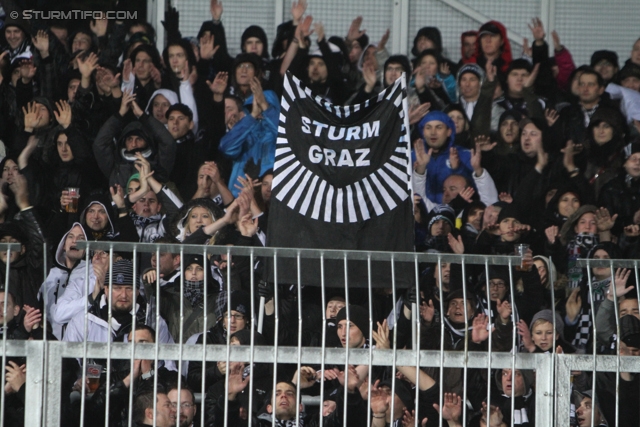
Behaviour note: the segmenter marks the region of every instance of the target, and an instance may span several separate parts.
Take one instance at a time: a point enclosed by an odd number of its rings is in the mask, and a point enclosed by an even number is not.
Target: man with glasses
[[[193,393],[183,382],[178,399],[178,389],[177,385],[171,388],[167,395],[176,413],[176,419],[179,415],[179,427],[195,427],[196,425],[195,417],[197,412],[197,408],[195,402],[195,398]]]

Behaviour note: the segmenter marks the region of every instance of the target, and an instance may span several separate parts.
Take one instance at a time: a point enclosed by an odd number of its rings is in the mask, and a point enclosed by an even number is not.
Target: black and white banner
[[[281,247],[387,251],[413,251],[413,207],[410,177],[411,171],[405,79],[401,78],[377,96],[361,104],[349,106],[335,106],[316,96],[295,77],[287,73],[284,83],[277,142],[269,217],[268,246]],[[319,284],[319,263],[315,267],[312,261],[306,261],[302,273],[303,285]],[[354,263],[354,268],[349,264],[349,286],[367,286],[367,278]],[[297,271],[285,263],[278,270],[278,282],[297,283]],[[337,286],[344,283],[344,269],[325,267],[325,280],[329,280]],[[391,273],[380,273],[378,286],[390,286]]]

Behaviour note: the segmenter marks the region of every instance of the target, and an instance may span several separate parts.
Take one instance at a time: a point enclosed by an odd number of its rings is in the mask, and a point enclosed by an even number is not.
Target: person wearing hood
[[[611,240],[611,230],[614,226],[617,215],[611,216],[607,208],[597,208],[592,205],[582,205],[567,219],[558,233],[558,227],[551,227],[546,230],[545,255],[552,257],[559,272],[567,274],[569,281],[568,287],[572,289],[578,287],[583,277],[583,270],[575,265],[578,258],[584,258],[591,249],[599,243]]]
[[[603,415],[597,400],[593,398],[593,393],[591,390],[583,391],[578,391],[574,389],[572,395],[573,401],[572,406],[576,408],[575,413],[575,420],[578,427],[606,427],[609,425]],[[619,406],[622,410],[623,406]],[[593,416],[593,424],[591,422]]]
[[[447,114],[455,124],[456,132],[456,138],[454,142],[455,145],[468,149],[473,149],[475,146],[470,134],[470,124],[469,119],[462,105],[457,103],[455,104],[450,104],[442,110]]]
[[[203,255],[188,255],[184,262],[184,287],[181,286],[181,281],[177,280],[170,284],[160,288],[160,315],[166,320],[169,332],[176,342],[180,341],[185,342],[195,334],[200,333],[205,327],[204,304],[210,309],[215,306],[217,298],[221,291],[219,282],[215,280],[211,272],[211,266],[208,261],[206,270]],[[207,316],[206,330],[212,328],[216,322],[215,316]],[[207,285],[206,304],[205,300],[205,280]],[[183,314],[184,320],[180,321]]]
[[[565,222],[581,205],[584,197],[579,189],[571,182],[560,182],[555,185],[551,184],[550,189],[556,189],[555,193],[548,203],[544,215],[544,222],[541,226],[545,229],[551,226],[562,228]]]
[[[418,125],[422,139],[414,144],[414,157],[417,161],[417,166],[414,170],[414,191],[424,198],[428,198],[432,203],[442,203],[444,180],[452,174],[459,174],[470,180],[474,169],[471,164],[471,154],[468,150],[454,146],[455,136],[455,124],[444,112],[432,111],[421,120]],[[415,191],[419,188],[424,182],[424,191]]]
[[[444,52],[441,33],[437,27],[430,27],[423,27],[417,32],[413,42],[411,53],[416,57],[420,56],[421,52],[427,49],[433,49],[442,57],[444,62],[446,62],[453,74],[455,74],[458,68],[457,64],[450,60],[444,57]]]
[[[468,62],[476,63],[485,70],[488,63],[496,66],[498,75],[502,81],[505,76],[508,68],[512,60],[512,53],[509,38],[508,40],[506,29],[503,24],[497,21],[490,21],[480,26],[476,43],[476,48],[474,56]]]
[[[176,149],[176,145],[171,135],[162,123],[146,114],[142,110],[130,94],[125,93],[122,98],[120,110],[106,121],[98,133],[93,143],[93,151],[101,171],[108,180],[110,186],[118,185],[125,189],[129,177],[137,171],[134,165],[136,158],[135,153],[141,153],[150,163],[156,179],[162,182],[168,181],[173,168]],[[124,116],[129,112],[132,107],[137,119],[125,126]],[[118,143],[114,144],[115,139]]]
[[[528,329],[526,323],[522,321],[518,323],[518,333],[522,338],[523,352],[538,353],[548,353],[571,354],[576,352],[576,348],[571,345],[564,336],[574,336],[575,330],[572,326],[565,323],[559,311],[545,309],[539,311],[532,317]],[[554,319],[555,321],[555,330],[554,327]]]
[[[469,121],[470,133],[472,138],[482,135],[488,135],[490,129],[489,124],[491,116],[491,107],[496,86],[497,85],[496,74],[492,72],[487,75],[481,67],[476,64],[466,64],[459,68],[456,79],[459,96],[458,100],[461,107],[464,111]]]
[[[59,341],[63,336],[63,327],[68,320],[60,322],[56,321],[56,315],[52,313],[57,310],[58,301],[63,297],[70,283],[80,283],[84,284],[86,270],[85,251],[77,248],[77,242],[87,240],[84,228],[80,223],[75,223],[65,235],[61,239],[55,253],[54,263],[40,289],[39,298],[41,304],[49,315],[53,333]],[[81,298],[79,302],[84,302]]]
[[[611,114],[611,110],[605,109],[598,109],[591,117],[587,130],[586,139],[582,144],[584,148],[584,154],[576,156],[576,165],[584,170],[584,176],[594,188],[596,199],[600,197],[601,191],[605,184],[614,178],[622,165],[624,158],[622,149],[625,145],[627,125],[618,121],[621,117],[615,114]]]
[[[167,119],[166,114],[170,107],[179,103],[178,95],[174,91],[167,89],[158,89],[151,96],[145,110],[146,113],[167,126]]]
[[[502,415],[503,424],[509,427],[516,426],[529,427],[535,425],[535,394],[533,388],[535,377],[534,371],[528,370],[524,370],[498,369],[495,373],[495,385],[499,393],[492,393],[491,406],[497,406]],[[514,413],[511,415],[512,399],[514,399]]]
[[[168,81],[163,86],[163,80],[161,60],[160,56],[155,46],[145,44],[141,44],[132,51],[129,56],[129,63],[125,63],[122,75],[121,91],[134,94],[138,105],[146,105],[154,92],[162,86],[168,87]]]
[[[43,251],[44,236],[40,225],[34,212],[34,208],[30,204],[25,178],[19,175],[9,187],[15,195],[16,202],[20,211],[13,221],[4,222],[0,227],[0,243],[17,243],[21,245],[21,249],[12,251],[9,258],[7,251],[0,252],[0,272],[2,276],[0,282],[4,283],[7,268],[9,268],[9,281],[8,285],[17,298],[16,304],[38,307],[38,291],[43,279],[42,271],[44,266]]]
[[[533,77],[534,77],[532,64],[526,59],[521,58],[512,61],[509,65],[506,71],[506,77],[504,83],[504,94],[500,97],[494,100],[491,115],[491,131],[497,131],[499,118],[503,112],[510,110],[515,110],[520,112],[523,116],[531,118],[536,117],[539,119],[545,119],[544,111],[545,105],[544,101],[533,92]]]
[[[251,178],[256,179],[268,170],[273,168],[279,116],[279,102],[274,92],[269,90],[263,91],[259,78],[261,74],[261,59],[255,54],[239,54],[235,62],[235,84],[240,87],[240,92],[246,96],[244,103],[244,116],[221,138],[218,151],[234,162],[228,184],[234,197],[238,197],[239,191],[235,186],[239,177],[245,177],[245,167],[250,160],[261,167],[258,173]]]
[[[187,242],[195,244],[203,244],[212,238],[218,236],[217,229],[212,236],[206,234],[207,227],[212,226],[217,221],[224,217],[225,213],[218,205],[208,198],[201,198],[191,200],[184,205],[173,218],[173,222],[170,229],[171,234],[182,242]]]
[[[451,252],[448,242],[448,237],[453,231],[457,237],[457,233],[455,226],[456,219],[454,210],[448,205],[442,204],[440,205],[435,205],[424,220],[424,226],[427,232],[426,238],[420,245],[416,247],[416,251],[423,252],[431,250],[435,250],[439,252]]]

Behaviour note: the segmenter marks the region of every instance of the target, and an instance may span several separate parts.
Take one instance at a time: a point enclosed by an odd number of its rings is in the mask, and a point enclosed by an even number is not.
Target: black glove
[[[163,26],[168,34],[169,41],[172,41],[176,39],[180,39],[179,22],[179,13],[175,7],[172,7],[165,11],[164,21],[161,21]]]
[[[417,304],[417,301],[416,290],[415,286],[410,286],[406,291],[404,295],[403,296],[403,303],[406,308],[410,310],[413,303]]]
[[[268,301],[272,299],[274,294],[274,290],[273,285],[272,283],[268,283],[265,281],[261,280],[258,285],[258,295],[265,298],[265,301]]]

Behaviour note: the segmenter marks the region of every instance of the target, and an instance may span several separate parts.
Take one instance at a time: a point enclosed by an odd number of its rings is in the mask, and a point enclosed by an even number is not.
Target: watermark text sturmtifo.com
[[[25,10],[20,13],[17,11],[10,12],[9,16],[13,19],[21,18],[26,19],[65,20],[107,19],[112,20],[137,20],[137,11],[96,11],[78,10],[58,11],[54,10],[50,11],[32,10]]]

